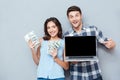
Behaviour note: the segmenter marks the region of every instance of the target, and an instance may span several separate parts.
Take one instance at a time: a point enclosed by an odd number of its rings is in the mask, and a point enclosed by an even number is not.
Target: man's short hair
[[[81,9],[77,6],[70,6],[67,10],[67,17],[71,11],[79,11],[81,15],[82,13]]]

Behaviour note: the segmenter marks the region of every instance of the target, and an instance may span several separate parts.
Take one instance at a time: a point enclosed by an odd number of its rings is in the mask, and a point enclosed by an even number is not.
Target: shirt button
[[[86,63],[83,62],[83,66],[86,66]]]

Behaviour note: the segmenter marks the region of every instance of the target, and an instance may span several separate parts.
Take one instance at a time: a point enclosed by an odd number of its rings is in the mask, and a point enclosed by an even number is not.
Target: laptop
[[[67,61],[98,61],[98,59],[96,55],[96,50],[97,52],[96,48],[97,44],[96,46],[96,36],[66,36],[65,39],[65,53],[64,60]]]

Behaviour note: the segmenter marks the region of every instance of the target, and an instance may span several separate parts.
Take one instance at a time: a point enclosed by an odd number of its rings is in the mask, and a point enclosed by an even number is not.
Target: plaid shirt
[[[73,80],[92,80],[97,78],[101,76],[101,71],[98,65],[98,61],[85,61],[83,62],[79,62],[76,64],[71,63],[70,66],[70,72],[71,76],[70,79]],[[107,38],[104,37],[101,31],[96,28],[98,27],[92,26],[88,26],[86,27],[82,27],[82,31],[81,29],[80,33],[76,33],[72,28],[71,30],[66,32],[64,35],[65,36],[96,36],[97,40],[97,42],[102,44],[104,41],[107,41]]]

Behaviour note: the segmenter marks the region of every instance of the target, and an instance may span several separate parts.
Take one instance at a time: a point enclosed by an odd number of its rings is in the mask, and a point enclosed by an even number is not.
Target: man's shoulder
[[[96,28],[96,26],[92,25],[88,25],[90,26],[85,26],[82,28]]]
[[[98,28],[96,26],[92,25],[90,26],[83,26],[83,30],[96,30]]]
[[[68,29],[70,30],[65,31],[63,35],[66,36],[73,32],[73,30],[72,29]]]
[[[64,36],[67,35],[69,35],[70,32],[68,31],[67,30],[64,34]]]

